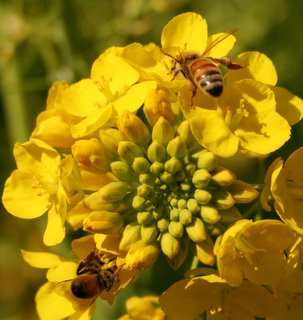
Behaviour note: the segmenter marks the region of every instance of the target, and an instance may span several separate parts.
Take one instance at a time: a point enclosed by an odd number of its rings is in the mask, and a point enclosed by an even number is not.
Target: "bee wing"
[[[203,54],[203,56],[208,56],[208,53],[216,46],[230,36],[235,34],[238,30],[238,28],[231,30],[228,32],[220,34],[216,39],[212,41],[208,44],[206,49]]]

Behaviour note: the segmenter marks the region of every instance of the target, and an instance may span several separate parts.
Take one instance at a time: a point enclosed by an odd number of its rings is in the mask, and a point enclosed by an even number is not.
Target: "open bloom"
[[[159,299],[160,305],[163,310],[171,319],[178,320],[186,320],[199,319],[198,316],[204,314],[203,319],[237,319],[250,320],[256,317],[263,317],[278,313],[278,305],[272,294],[264,287],[253,284],[248,281],[244,281],[239,287],[232,287],[221,278],[215,274],[200,276],[182,280],[175,283],[161,295]]]
[[[14,149],[14,154],[18,168],[11,175],[6,182],[2,199],[4,205],[9,212],[18,217],[28,219],[36,218],[48,212],[48,222],[44,236],[44,243],[48,245],[53,245],[62,241],[65,235],[65,229],[64,225],[67,211],[72,205],[80,200],[82,193],[79,187],[80,177],[75,162],[72,157],[68,156],[62,159],[57,151],[42,141],[37,139],[33,139],[23,144],[17,143]]]

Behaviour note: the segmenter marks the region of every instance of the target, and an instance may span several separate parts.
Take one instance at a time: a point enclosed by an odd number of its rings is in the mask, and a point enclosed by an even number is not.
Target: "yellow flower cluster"
[[[49,246],[60,244],[66,235],[65,225],[86,232],[84,237],[71,241],[75,260],[69,260],[50,253],[23,251],[23,258],[34,267],[47,269],[47,281],[36,294],[37,310],[41,319],[91,319],[98,295],[110,303],[123,288],[140,276],[140,271],[152,266],[162,254],[174,271],[192,258],[192,267],[184,279],[175,283],[159,297],[131,298],[127,304],[127,313],[122,319],[146,319],[211,319],[251,319],[261,317],[274,320],[295,317],[302,311],[303,283],[303,239],[302,198],[303,178],[300,163],[303,159],[303,149],[298,150],[284,163],[278,158],[268,170],[260,200],[264,210],[270,211],[273,200],[277,219],[249,220],[243,211],[244,206],[254,208],[259,194],[254,186],[237,178],[236,174],[222,163],[222,159],[237,155],[260,157],[277,150],[290,138],[291,126],[303,118],[303,101],[285,89],[276,86],[277,74],[269,58],[258,52],[243,52],[232,62],[226,57],[236,42],[234,32],[208,35],[206,20],[196,13],[184,13],[172,19],[163,29],[160,47],[154,44],[144,46],[138,43],[107,49],[93,64],[90,77],[70,85],[63,81],[56,82],[49,91],[46,109],[38,116],[36,126],[28,142],[16,144],[14,150],[17,168],[6,181],[2,200],[7,211],[20,218],[33,219],[48,213],[48,220],[42,241]],[[219,69],[222,65],[226,67],[224,73]]]

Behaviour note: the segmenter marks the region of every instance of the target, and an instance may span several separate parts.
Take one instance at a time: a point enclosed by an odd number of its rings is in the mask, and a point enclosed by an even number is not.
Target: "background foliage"
[[[6,178],[16,166],[11,153],[13,145],[16,141],[25,142],[34,126],[37,114],[44,109],[48,89],[54,80],[65,79],[71,83],[89,76],[91,63],[109,46],[123,46],[136,41],[145,44],[151,42],[159,44],[161,31],[164,25],[175,15],[187,11],[195,11],[207,18],[210,34],[239,28],[237,35],[238,41],[232,55],[248,50],[257,50],[265,53],[273,60],[278,72],[280,85],[303,97],[302,72],[303,42],[298,40],[302,37],[303,25],[303,11],[299,10],[300,0],[177,0],[0,0],[0,92],[1,96],[0,139],[0,180],[1,190]],[[10,216],[1,206],[0,221],[0,318],[5,320],[36,319],[34,296],[36,290],[44,281],[45,272],[27,266],[21,257],[19,249],[38,251],[46,250],[40,241],[45,225],[44,219],[24,221]],[[99,319],[116,319],[123,311],[123,302],[126,296],[134,294],[159,293],[173,282],[165,261],[159,261],[155,269],[144,272],[142,278],[122,294],[111,308],[101,302],[97,306]],[[292,139],[278,153],[285,157],[302,144],[303,130],[302,124],[298,124],[293,129]],[[69,243],[67,242],[57,248],[51,248],[54,253],[69,254]],[[265,161],[269,163],[276,155],[272,155]]]

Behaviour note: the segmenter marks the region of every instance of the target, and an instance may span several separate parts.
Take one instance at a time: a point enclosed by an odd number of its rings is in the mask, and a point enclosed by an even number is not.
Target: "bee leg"
[[[228,57],[223,57],[219,59],[215,58],[210,58],[214,61],[224,66],[229,69],[237,69],[244,68],[245,66],[238,64],[236,64],[232,63],[230,58]]]

